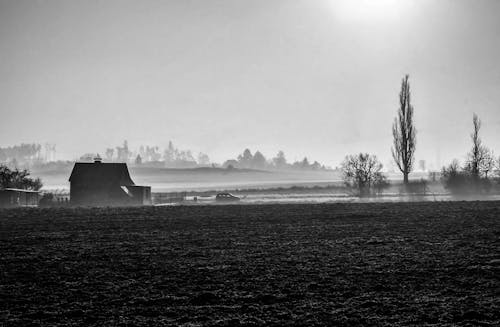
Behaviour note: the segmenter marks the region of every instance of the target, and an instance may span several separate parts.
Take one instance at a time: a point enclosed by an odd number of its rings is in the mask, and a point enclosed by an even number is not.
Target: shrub
[[[373,193],[380,193],[388,184],[386,176],[381,171],[383,166],[374,155],[360,153],[357,155],[350,155],[346,157],[342,164],[341,169],[343,173],[343,179],[346,185],[356,191],[357,195],[362,196],[367,196]]]
[[[488,178],[482,177],[478,177],[474,172],[469,169],[462,169],[456,159],[451,164],[446,167],[443,167],[441,180],[445,188],[452,193],[459,194],[471,194],[486,193],[491,190],[492,184]]]
[[[407,185],[404,185],[401,193],[421,194],[425,195],[429,191],[428,187],[428,183],[427,180],[423,179],[409,181]]]

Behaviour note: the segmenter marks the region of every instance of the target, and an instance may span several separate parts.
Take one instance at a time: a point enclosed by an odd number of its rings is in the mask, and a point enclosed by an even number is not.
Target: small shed
[[[71,205],[82,206],[138,206],[151,204],[151,188],[148,186],[137,186],[131,179],[126,163],[102,163],[99,159],[92,163],[75,163],[73,170],[69,179],[70,183],[70,201]]]
[[[33,206],[37,206],[39,202],[40,197],[38,191],[33,191],[24,189],[6,188],[4,189],[0,189],[0,207],[16,207]]]

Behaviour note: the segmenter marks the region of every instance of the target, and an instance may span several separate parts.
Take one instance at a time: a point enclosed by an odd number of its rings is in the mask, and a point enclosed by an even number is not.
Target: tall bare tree
[[[489,149],[482,144],[482,141],[479,135],[482,123],[478,116],[474,112],[473,117],[473,132],[471,133],[472,147],[471,151],[468,154],[467,164],[467,168],[474,179],[479,179],[484,171],[484,166],[489,167],[489,163],[491,155]],[[489,171],[490,169],[486,169]]]
[[[411,97],[409,79],[409,75],[407,75],[403,78],[399,98],[400,105],[398,109],[397,116],[394,121],[392,128],[393,138],[393,146],[391,150],[393,158],[399,169],[403,174],[404,180],[404,184],[408,186],[408,177],[413,168],[414,160],[414,156],[416,145],[416,130],[414,126],[413,115],[413,107],[411,104]]]

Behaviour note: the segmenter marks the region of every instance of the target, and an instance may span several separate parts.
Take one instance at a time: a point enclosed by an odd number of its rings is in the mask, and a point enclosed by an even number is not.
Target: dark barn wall
[[[70,201],[72,205],[91,206],[115,206],[126,205],[128,201],[128,195],[123,191],[119,185],[84,185],[71,183],[70,190]]]
[[[81,206],[132,206],[147,205],[151,204],[151,196],[150,187],[134,186],[127,186],[127,188],[131,194],[131,196],[124,191],[120,185],[84,185],[73,183],[71,183],[70,194],[70,201],[72,205]]]
[[[130,199],[135,205],[150,205],[152,204],[151,197],[151,187],[145,186],[127,186],[127,189],[131,192],[133,196],[134,197]]]

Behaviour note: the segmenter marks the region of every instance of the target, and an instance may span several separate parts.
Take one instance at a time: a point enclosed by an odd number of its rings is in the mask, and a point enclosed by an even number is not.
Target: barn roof
[[[40,191],[29,190],[25,189],[9,188],[0,188],[0,191],[6,191],[15,192],[32,193],[40,193]]]
[[[107,163],[96,162],[92,163],[75,163],[75,165],[70,176],[69,181],[71,182],[87,184],[118,184],[121,186],[131,186],[135,185],[130,176],[126,163]]]

